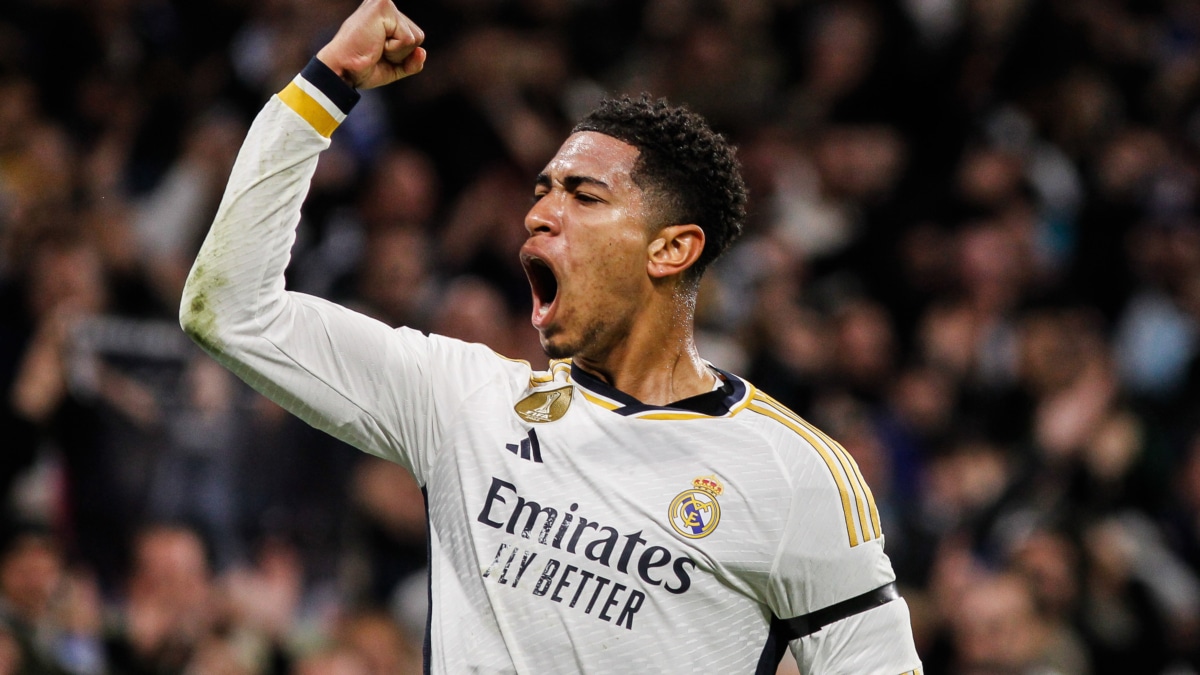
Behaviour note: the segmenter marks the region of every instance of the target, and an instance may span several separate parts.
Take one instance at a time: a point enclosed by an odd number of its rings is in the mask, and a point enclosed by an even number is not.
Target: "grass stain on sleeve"
[[[225,279],[207,273],[203,265],[198,265],[192,272],[188,279],[184,301],[186,309],[183,313],[182,326],[185,333],[194,341],[208,352],[215,355],[224,352],[223,345],[218,336],[217,319],[210,294],[225,285]]]

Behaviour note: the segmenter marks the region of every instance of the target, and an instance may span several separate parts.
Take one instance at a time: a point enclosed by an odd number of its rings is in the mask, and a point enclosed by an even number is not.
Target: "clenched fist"
[[[420,72],[425,62],[426,51],[420,46],[424,39],[423,31],[395,7],[391,0],[366,0],[347,18],[331,41],[318,52],[316,57],[354,88],[367,89],[382,86]]]

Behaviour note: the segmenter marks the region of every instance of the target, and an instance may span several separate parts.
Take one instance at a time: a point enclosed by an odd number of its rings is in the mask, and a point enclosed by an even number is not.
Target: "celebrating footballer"
[[[740,233],[747,198],[733,149],[697,115],[649,97],[607,99],[582,120],[532,183],[533,203],[523,222],[528,235],[520,253],[533,295],[532,321],[550,361],[547,371],[505,358],[485,347],[406,328],[395,329],[322,299],[286,291],[284,277],[301,207],[319,157],[359,97],[356,90],[382,86],[419,73],[425,63],[424,33],[388,0],[366,0],[300,74],[264,107],[247,135],[213,224],[189,277],[181,309],[182,327],[210,354],[254,387],[322,431],[411,470],[427,498],[431,595],[425,658],[428,673],[773,673],[789,646],[803,673],[919,673],[906,603],[897,593],[872,492],[844,447],[746,381],[701,358],[692,336],[700,275]]]

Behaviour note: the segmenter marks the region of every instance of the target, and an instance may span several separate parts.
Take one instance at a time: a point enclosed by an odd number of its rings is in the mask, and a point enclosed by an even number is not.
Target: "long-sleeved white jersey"
[[[310,423],[365,451],[409,467],[425,491],[429,517],[431,602],[426,664],[434,673],[751,673],[772,673],[789,643],[803,673],[919,673],[906,604],[896,595],[874,499],[854,461],[839,444],[740,378],[722,371],[719,389],[664,408],[643,404],[561,360],[542,372],[477,345],[403,328],[396,329],[317,298],[285,291],[284,274],[302,202],[321,151],[356,99],[355,93],[315,59],[286,89],[269,101],[252,126],[234,168],[222,204],[188,280],[180,316],[185,328],[210,354],[256,388]]]

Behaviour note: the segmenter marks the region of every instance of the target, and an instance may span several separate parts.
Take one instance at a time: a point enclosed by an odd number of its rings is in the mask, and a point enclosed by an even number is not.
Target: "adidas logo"
[[[519,444],[506,444],[506,449],[515,455],[518,455],[521,459],[530,460],[537,463],[543,463],[540,452],[540,443],[534,429],[528,430],[528,438],[521,440]]]

